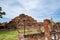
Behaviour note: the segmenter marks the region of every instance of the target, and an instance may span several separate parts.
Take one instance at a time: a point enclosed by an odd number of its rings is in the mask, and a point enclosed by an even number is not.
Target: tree
[[[0,6],[0,18],[3,18],[3,15],[7,14],[4,12],[2,12],[2,8]]]

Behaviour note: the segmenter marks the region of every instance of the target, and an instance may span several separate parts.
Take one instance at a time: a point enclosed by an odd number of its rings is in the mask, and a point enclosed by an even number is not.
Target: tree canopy
[[[2,11],[2,7],[0,7],[0,18],[3,18],[3,15],[7,14],[6,13]]]

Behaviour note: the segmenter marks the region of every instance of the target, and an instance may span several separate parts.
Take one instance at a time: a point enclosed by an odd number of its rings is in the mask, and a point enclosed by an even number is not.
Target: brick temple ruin
[[[54,25],[54,23],[51,23],[51,21],[47,19],[45,19],[43,23],[44,31],[45,32],[39,33],[40,32],[33,34],[27,34],[23,35],[23,38],[21,39],[19,37],[19,40],[53,40],[51,37],[51,33]],[[59,34],[59,39],[53,39],[56,40],[60,40],[60,32]],[[24,39],[24,38],[25,38],[26,39]]]
[[[60,40],[60,23],[57,23],[57,24],[51,20],[47,19],[46,19],[42,22],[38,22],[35,20],[33,19],[35,18],[31,18],[33,17],[26,15],[22,14],[18,16],[13,19],[8,23],[2,23],[2,25],[0,25],[0,31],[3,30],[10,30],[8,31],[12,30],[16,30],[16,26],[20,31],[20,29],[24,30],[24,26],[25,26],[25,29],[30,30],[32,28],[37,29],[37,33],[31,34],[23,34],[26,32],[22,33],[20,33],[17,29],[18,36],[18,40],[26,40],[24,39],[29,40],[52,40],[51,35],[53,34],[54,37],[55,35],[55,38],[56,38],[56,33],[58,36],[59,34],[59,36],[57,40],[59,40]],[[26,24],[24,25],[24,19],[25,21]],[[54,38],[52,39],[56,40],[57,39],[54,39]],[[54,31],[58,30],[57,31],[57,32]],[[18,26],[17,27],[17,25],[18,25]]]

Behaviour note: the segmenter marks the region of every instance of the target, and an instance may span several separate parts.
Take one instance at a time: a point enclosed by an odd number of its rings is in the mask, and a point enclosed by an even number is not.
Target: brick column
[[[23,33],[19,32],[19,29],[16,29],[18,36],[18,40],[23,40],[24,38]]]
[[[37,35],[37,39],[39,40],[43,40],[42,39],[41,35]]]
[[[50,22],[50,20],[46,19],[44,21],[44,27],[45,31],[44,36],[45,34],[45,40],[51,40],[50,37],[50,31],[48,26]]]
[[[30,36],[32,35],[28,36],[28,40],[34,40],[32,36]]]

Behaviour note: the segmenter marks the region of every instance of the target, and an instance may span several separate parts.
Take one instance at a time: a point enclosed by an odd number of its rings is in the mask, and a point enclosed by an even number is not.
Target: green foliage
[[[41,26],[40,31],[43,32],[45,31],[43,26],[42,28]]]
[[[2,16],[6,14],[5,12],[2,12],[2,8],[0,6],[0,18],[4,18]]]
[[[2,11],[2,8],[0,6],[0,11]]]
[[[56,24],[60,24],[60,22],[56,22]]]

